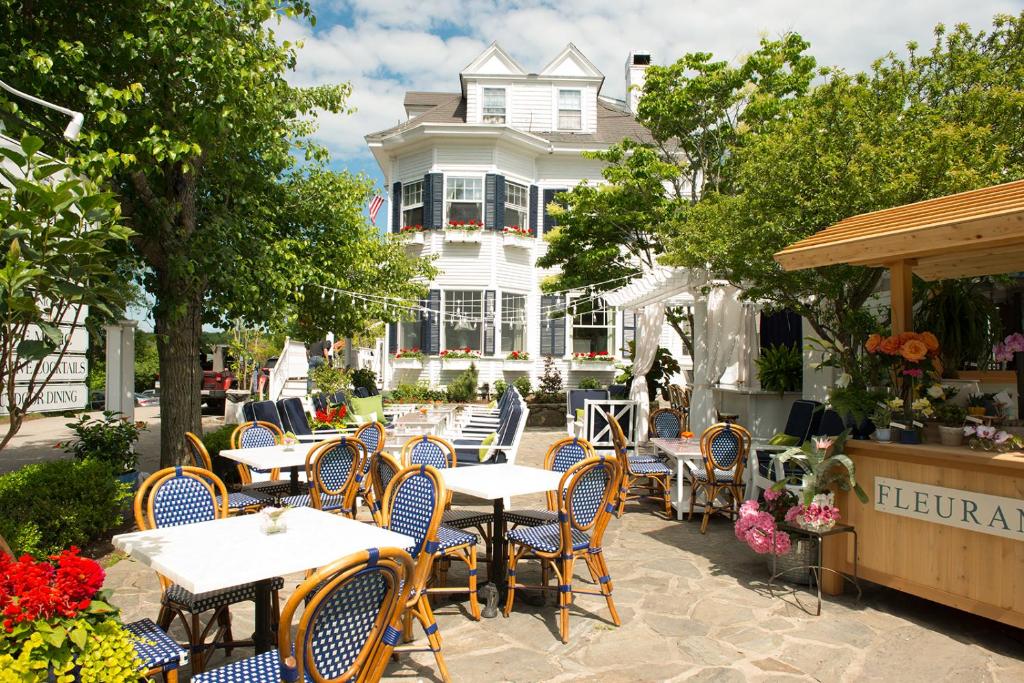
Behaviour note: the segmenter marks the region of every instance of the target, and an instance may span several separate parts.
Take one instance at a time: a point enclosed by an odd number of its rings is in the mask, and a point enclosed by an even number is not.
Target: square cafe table
[[[494,464],[451,468],[440,470],[444,483],[449,490],[475,497],[492,500],[494,517],[492,539],[492,555],[489,570],[489,579],[503,595],[506,591],[507,571],[506,540],[502,531],[505,525],[504,498],[535,493],[544,493],[558,489],[563,473],[537,468],[511,464]]]
[[[256,583],[256,631],[254,637],[257,653],[267,651],[274,645],[270,616],[270,587],[273,578],[320,567],[355,552],[372,548],[389,547],[408,548],[415,544],[411,537],[311,508],[293,508],[283,515],[287,531],[269,535],[261,532],[262,514],[242,515],[229,518],[117,535],[113,539],[114,546],[192,593],[205,593],[248,583]]]
[[[673,487],[674,493],[673,497],[677,515],[677,520],[683,520],[683,506],[689,496],[689,487],[686,475],[686,462],[703,463],[699,440],[651,438],[651,443],[661,452],[675,461],[676,469],[676,481]]]
[[[219,452],[221,456],[236,461],[254,468],[267,470],[275,468],[289,470],[290,476],[289,495],[296,495],[300,493],[299,486],[299,470],[305,467],[307,455],[317,444],[312,445],[300,443],[290,447],[281,445],[235,449],[226,449]]]

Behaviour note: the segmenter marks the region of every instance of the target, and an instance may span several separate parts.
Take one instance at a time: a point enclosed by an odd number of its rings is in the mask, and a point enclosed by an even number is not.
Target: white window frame
[[[570,356],[576,351],[574,342],[576,329],[605,329],[608,333],[607,353],[612,356],[616,356],[616,322],[615,309],[609,306],[604,299],[595,299],[588,302],[598,305],[592,311],[585,313],[576,313],[573,299],[586,297],[575,297],[568,302],[568,309],[570,320],[570,327],[568,339],[567,350]],[[599,311],[604,313],[605,319],[604,324],[584,324],[578,320],[584,316],[592,316]]]
[[[567,131],[583,131],[583,90],[579,88],[558,88],[556,91],[556,129]],[[579,109],[563,108],[561,94],[571,92],[575,92],[579,97]],[[579,126],[575,127],[566,127],[562,125],[561,116],[563,111],[568,113],[571,112],[578,112],[580,120]]]
[[[509,88],[502,86],[481,86],[480,102],[481,114],[481,122],[487,124],[505,125],[508,121],[509,99]],[[488,108],[486,102],[488,90],[493,91],[499,91],[502,93],[503,103],[500,114],[494,113],[488,113]],[[500,116],[500,120],[488,120],[489,116],[496,118]]]
[[[441,335],[441,346],[442,350],[453,348],[448,340],[447,327],[449,323],[449,316],[454,317],[455,312],[448,309],[454,302],[453,295],[457,293],[475,295],[469,301],[470,309],[468,313],[464,307],[459,317],[451,320],[452,325],[464,318],[471,322],[476,317],[475,321],[479,326],[479,341],[478,348],[474,349],[483,355],[484,351],[484,338],[486,326],[483,312],[485,295],[483,290],[475,289],[462,288],[458,289],[443,290],[442,295],[443,299],[442,304],[440,325]]]
[[[501,336],[500,353],[505,354],[515,351],[527,351],[529,329],[527,324],[528,308],[528,296],[523,293],[502,291],[500,296],[501,306],[500,323],[499,327]],[[518,325],[523,328],[523,348],[504,348],[506,341],[505,326],[514,327]],[[523,302],[520,310],[520,314],[517,319],[514,313],[515,309],[506,307],[506,297]]]
[[[445,204],[444,206],[445,218],[444,224],[447,225],[451,221],[450,212],[450,206],[452,202],[463,204],[474,203],[478,204],[480,208],[478,220],[483,224],[484,218],[484,177],[477,175],[453,175],[445,175]],[[458,191],[458,181],[471,180],[479,183],[479,200],[452,198],[453,190]]]
[[[524,230],[529,230],[530,215],[529,208],[529,187],[520,183],[506,180],[505,205],[505,225],[502,227],[510,227],[515,225]],[[511,223],[508,219],[510,209],[514,211],[521,211],[525,220],[521,223]],[[516,192],[522,190],[522,204],[518,204],[510,200],[512,194],[511,189],[516,187]]]
[[[425,183],[421,180],[411,182],[402,184],[401,228],[408,225],[406,218],[406,211],[424,207],[423,185]],[[412,201],[407,203],[407,198],[416,199],[415,193],[418,195],[418,201]],[[410,191],[418,186],[418,193],[416,193]],[[408,197],[411,193],[414,197]]]

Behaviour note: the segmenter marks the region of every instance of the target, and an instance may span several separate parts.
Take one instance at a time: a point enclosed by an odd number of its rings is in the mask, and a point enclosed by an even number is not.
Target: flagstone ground
[[[1024,681],[1024,632],[895,591],[865,583],[863,599],[858,603],[851,595],[826,600],[821,617],[808,616],[790,602],[767,594],[767,563],[735,539],[729,521],[713,520],[706,535],[699,534],[699,523],[663,519],[649,504],[630,505],[622,519],[612,521],[604,543],[622,626],[614,627],[602,598],[581,595],[571,612],[571,641],[564,646],[557,638],[557,609],[550,603],[540,608],[517,602],[510,617],[470,621],[463,603],[440,599],[436,608],[448,669],[456,681],[887,681]],[[131,559],[120,559],[108,569],[106,584],[126,620],[157,616],[160,588],[154,573]],[[438,680],[430,653],[406,654],[387,668],[386,680]],[[559,432],[526,432],[518,460],[523,464],[540,466],[546,449]],[[232,608],[236,636],[252,632],[252,603]],[[449,578],[452,586],[465,578],[464,566],[455,561]],[[515,506],[543,505],[541,495],[514,501]],[[302,577],[289,576],[286,583],[286,595]],[[252,655],[251,649],[235,650],[231,659]],[[225,664],[223,653],[216,654],[212,666]],[[575,581],[590,580],[584,566]],[[456,497],[455,505],[481,502]]]

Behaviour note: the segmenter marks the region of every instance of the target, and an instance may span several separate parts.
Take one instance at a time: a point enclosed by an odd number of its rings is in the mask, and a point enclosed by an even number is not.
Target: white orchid
[[[849,386],[852,380],[852,376],[848,373],[844,372],[836,379],[835,383],[836,387],[841,388],[845,388]]]
[[[942,386],[937,384],[929,387],[926,392],[928,396],[932,399],[937,400],[941,400],[945,398],[944,390]]]

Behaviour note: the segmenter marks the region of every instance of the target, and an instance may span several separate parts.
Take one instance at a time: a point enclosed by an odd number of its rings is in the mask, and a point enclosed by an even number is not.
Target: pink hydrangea
[[[738,518],[734,528],[735,535],[738,539],[744,541],[752,549],[759,554],[765,554],[771,552],[778,554],[784,554],[788,552],[791,546],[791,541],[788,535],[777,530],[774,519],[768,512],[760,511],[757,501],[747,501],[741,505]]]

